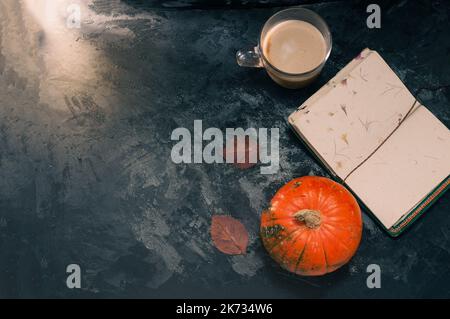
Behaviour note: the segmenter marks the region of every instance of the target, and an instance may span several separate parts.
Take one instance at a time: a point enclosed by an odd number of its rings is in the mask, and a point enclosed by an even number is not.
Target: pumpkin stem
[[[308,228],[313,229],[317,228],[320,226],[321,222],[321,215],[319,211],[307,209],[304,209],[299,211],[294,215],[297,221],[304,222]]]

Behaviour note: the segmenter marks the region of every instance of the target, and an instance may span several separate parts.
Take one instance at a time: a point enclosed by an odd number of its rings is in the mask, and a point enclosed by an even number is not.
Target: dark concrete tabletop
[[[272,298],[339,297],[450,297],[450,197],[447,193],[407,232],[398,239],[391,239],[365,212],[362,244],[350,263],[334,273],[318,278],[298,277],[285,272],[270,259],[258,239],[259,216],[277,190],[294,177],[327,174],[295,137],[286,124],[286,117],[365,47],[377,50],[412,91],[422,88],[419,98],[446,126],[450,127],[450,38],[449,34],[450,4],[446,1],[381,1],[382,23],[380,30],[366,27],[366,4],[341,1],[309,2],[308,7],[322,15],[330,26],[334,39],[332,54],[319,79],[306,89],[289,90],[276,86],[262,70],[239,68],[235,61],[236,50],[255,45],[260,27],[273,13],[294,2],[249,1],[247,5],[207,5],[199,1],[83,1],[81,30],[66,30],[57,19],[43,18],[39,8],[30,8],[30,1],[2,0],[0,4],[0,297],[263,297]],[[280,171],[272,175],[260,175],[258,166],[244,170],[225,164],[174,164],[170,159],[172,130],[179,127],[192,128],[195,119],[202,119],[205,127],[278,127],[280,131]],[[250,244],[246,256],[226,256],[215,249],[208,234],[212,214],[228,214],[242,221],[249,231]],[[69,290],[66,286],[66,265],[80,264],[82,271],[82,290]],[[366,285],[368,264],[380,264],[382,289],[369,289]]]

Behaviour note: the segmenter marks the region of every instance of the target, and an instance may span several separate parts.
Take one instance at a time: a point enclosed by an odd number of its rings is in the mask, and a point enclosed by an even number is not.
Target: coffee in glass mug
[[[267,21],[262,30],[260,36],[259,45],[252,50],[240,51],[237,54],[238,65],[250,67],[264,67],[272,79],[279,84],[288,88],[298,88],[303,87],[313,81],[320,73],[330,54],[332,45],[331,34],[328,27],[323,19],[318,15],[312,11],[301,7],[295,7],[278,12]]]

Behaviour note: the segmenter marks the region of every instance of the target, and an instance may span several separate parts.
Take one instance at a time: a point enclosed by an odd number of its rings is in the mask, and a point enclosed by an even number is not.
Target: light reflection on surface
[[[0,7],[0,27],[1,53],[8,68],[12,70],[25,80],[28,93],[38,91],[40,103],[47,104],[50,108],[68,112],[66,100],[75,96],[89,96],[95,99],[99,96],[109,96],[109,82],[100,80],[112,69],[107,59],[97,44],[89,38],[92,33],[102,34],[107,27],[101,20],[97,23],[98,16],[88,7],[91,1],[85,0],[74,1],[68,0],[1,0]],[[69,28],[67,22],[74,12],[68,10],[74,3],[79,4],[81,11],[81,28]]]
[[[37,22],[38,26],[41,30],[38,31],[40,38],[37,42],[40,51],[40,55],[43,60],[45,72],[41,86],[41,99],[52,105],[59,105],[56,100],[60,101],[61,93],[72,95],[78,94],[81,91],[90,91],[92,87],[97,81],[98,76],[97,72],[97,68],[102,62],[102,57],[91,44],[81,39],[81,30],[67,28],[67,21],[69,14],[68,9],[71,2],[70,0],[24,0],[26,8]],[[88,9],[85,2],[79,2],[82,6],[82,10],[87,13]]]
[[[24,0],[25,5],[27,9],[45,30],[51,30],[52,27],[57,27],[58,23],[58,18],[60,21],[63,17],[61,14],[61,8],[67,7],[69,1],[65,0]]]
[[[30,95],[29,101],[35,101],[31,97],[37,96],[39,103],[59,112],[64,112],[69,119],[73,109],[67,106],[67,100],[76,99],[86,96],[104,109],[112,110],[113,107],[119,108],[117,101],[118,96],[123,93],[116,85],[123,79],[133,78],[133,74],[127,74],[127,69],[110,60],[110,47],[118,49],[126,55],[137,35],[128,26],[133,24],[132,20],[137,21],[143,29],[150,30],[159,23],[154,14],[141,12],[134,14],[125,14],[130,11],[129,6],[120,0],[111,0],[100,6],[107,6],[112,10],[98,10],[105,13],[94,12],[98,5],[93,6],[93,0],[0,0],[0,68],[3,63],[8,70],[12,70],[25,82],[26,90],[19,93],[22,97]],[[68,9],[75,4],[79,4],[81,12],[81,28],[68,28],[68,21],[74,14]],[[3,84],[8,87],[12,81],[6,79]],[[0,92],[2,82],[0,77]]]

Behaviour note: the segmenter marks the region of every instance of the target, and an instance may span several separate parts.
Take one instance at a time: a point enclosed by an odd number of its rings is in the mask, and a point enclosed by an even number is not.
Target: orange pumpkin
[[[281,188],[272,199],[269,209],[262,214],[260,232],[263,243],[272,258],[284,268],[294,273],[305,276],[317,276],[332,272],[347,263],[355,253],[360,243],[362,232],[362,222],[361,213],[358,203],[349,191],[341,185],[327,178],[321,177],[307,176],[292,180]]]

